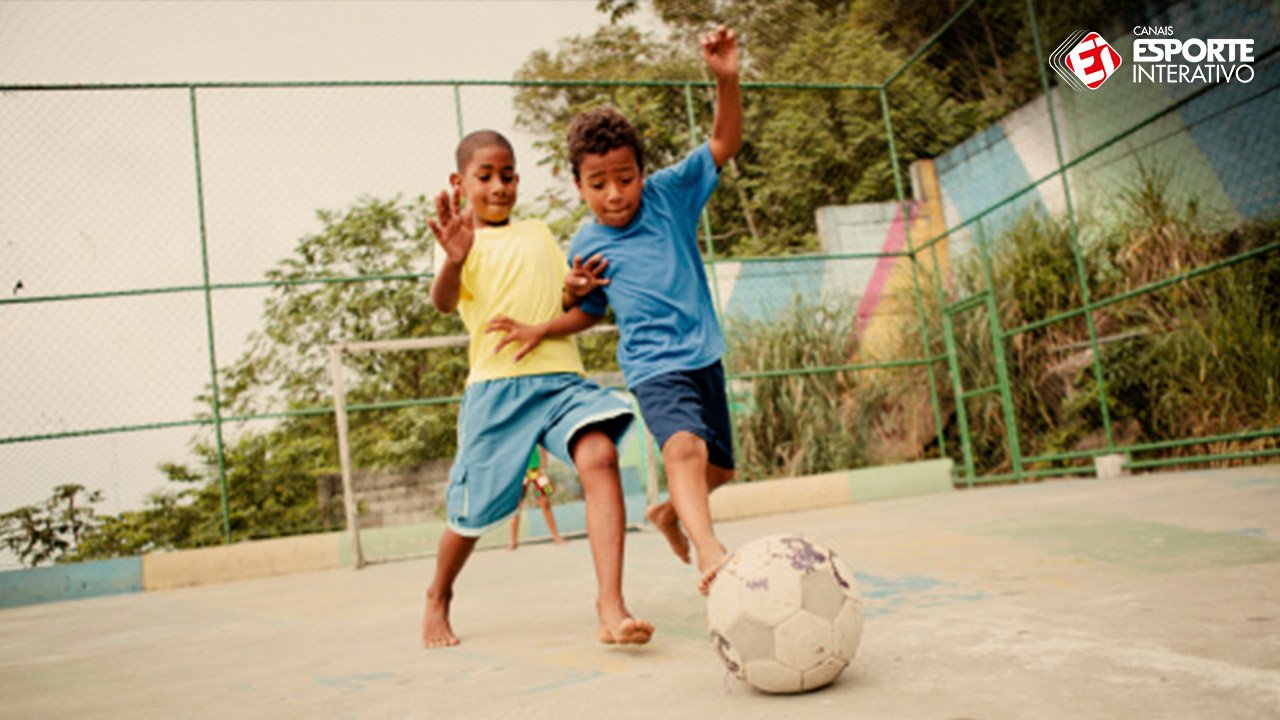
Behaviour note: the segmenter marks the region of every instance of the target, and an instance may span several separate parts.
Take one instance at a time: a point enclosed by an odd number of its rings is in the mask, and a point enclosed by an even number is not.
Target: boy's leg
[[[576,438],[570,451],[584,491],[587,529],[598,584],[597,609],[600,621],[598,637],[604,643],[644,644],[648,642],[654,630],[652,623],[632,617],[625,604],[622,592],[622,571],[625,525],[625,511],[615,445],[611,438],[600,430],[586,429]]]
[[[429,649],[455,646],[460,642],[452,631],[449,621],[449,614],[454,582],[475,546],[478,538],[461,536],[446,527],[441,539],[437,557],[435,576],[427,591],[423,622],[423,646]]]
[[[709,465],[706,441],[691,432],[681,431],[672,435],[663,446],[663,459],[667,472],[670,501],[696,554],[698,570],[703,574],[699,584],[699,591],[705,594],[727,555],[725,548],[715,536],[709,507]]]
[[[673,551],[681,561],[687,564],[691,563],[689,540],[679,523],[679,517],[669,498],[646,509],[646,519],[666,537]],[[719,487],[731,481],[734,475],[734,470],[720,467],[708,461],[706,472],[706,479],[708,495]]]
[[[559,533],[554,514],[550,506],[549,500],[545,494],[539,494],[537,502],[541,508],[545,521],[555,544],[563,544],[566,542]]]
[[[515,550],[518,546],[518,537],[519,527],[523,506],[523,497],[521,502],[512,518],[511,530],[511,534],[508,546],[509,550]]]

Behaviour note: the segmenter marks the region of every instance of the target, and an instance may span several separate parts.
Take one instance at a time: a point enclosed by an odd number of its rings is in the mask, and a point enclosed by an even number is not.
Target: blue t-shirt
[[[609,261],[605,275],[611,283],[593,291],[580,303],[582,311],[601,317],[610,304],[614,309],[620,333],[617,357],[629,387],[663,373],[704,368],[719,359],[725,347],[697,243],[698,216],[720,179],[709,145],[703,144],[678,163],[645,179],[639,210],[626,227],[614,228],[593,221],[579,229],[572,242],[569,257],[579,256],[585,260],[598,253]]]

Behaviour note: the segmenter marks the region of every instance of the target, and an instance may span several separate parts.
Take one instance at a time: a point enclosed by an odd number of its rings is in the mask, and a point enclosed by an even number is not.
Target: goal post
[[[441,349],[467,346],[471,338],[464,336],[454,336],[337,343],[329,346],[330,370],[334,399],[333,408],[336,426],[344,510],[354,569],[359,569],[368,563],[361,542],[359,508],[357,503],[352,458],[346,383],[343,356],[367,353],[390,353]],[[654,440],[636,412],[635,430],[627,432],[634,447],[626,448],[634,459],[644,488],[645,505],[655,503],[659,496],[658,455],[654,450]],[[617,326],[609,325],[589,329],[581,335],[617,334]],[[619,456],[623,455],[623,448],[619,448]]]

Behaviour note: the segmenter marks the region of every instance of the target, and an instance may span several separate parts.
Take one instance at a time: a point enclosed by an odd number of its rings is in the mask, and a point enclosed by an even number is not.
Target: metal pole
[[[1023,463],[1020,442],[1004,350],[1004,337],[999,316],[994,277],[984,231],[984,224],[980,220],[977,224],[977,239],[983,271],[987,286],[987,307],[1002,406],[1006,424],[1006,435],[1013,472],[1019,482],[1023,482]]]
[[[457,82],[452,85],[455,107],[455,114],[457,131],[459,142],[464,136],[464,126],[462,110],[462,106],[460,92],[460,86]]]
[[[228,545],[231,541],[228,492],[218,377],[207,242],[207,236],[200,147],[196,91],[195,87],[187,87],[191,112],[196,187],[199,222],[203,289],[207,338],[209,353],[212,411],[214,416],[214,430],[223,520],[223,539]]]
[[[341,355],[343,350],[340,346],[331,346],[329,350],[330,354],[330,368],[335,402],[334,409],[337,429],[346,521],[352,552],[354,569],[360,569],[364,564],[357,518],[357,508],[354,494],[349,441],[349,432],[345,385],[342,369]]]
[[[1048,80],[1033,0],[1026,0],[1026,6],[1037,59],[1037,65],[1051,125],[1058,166],[1062,181],[1070,232],[1071,248],[1075,265],[1077,282],[1083,305],[1088,307],[1091,302],[1070,189],[1069,182],[1051,91]],[[1108,448],[1114,449],[1115,445],[1106,390],[1105,376],[1093,313],[1088,311],[1084,315],[1093,355],[1093,369],[1098,388],[1098,394],[1105,435]]]
[[[898,166],[895,137],[893,131],[886,91],[882,85],[879,91],[883,119],[886,130],[889,151],[900,215],[903,219],[905,242],[910,255],[914,298],[921,332],[922,354],[927,358],[930,354],[930,343],[920,286],[916,253],[912,245],[910,226],[910,214],[906,209],[900,170]],[[941,411],[934,368],[932,363],[929,367],[929,385],[934,414],[938,445],[941,456],[946,458],[946,452]],[[946,315],[945,310],[942,314],[945,329]],[[953,357],[954,353],[949,348],[948,357]]]

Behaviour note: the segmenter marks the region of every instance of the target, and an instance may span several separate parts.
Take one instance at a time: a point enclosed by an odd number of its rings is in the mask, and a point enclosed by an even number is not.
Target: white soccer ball
[[[853,659],[860,641],[863,620],[862,599],[851,569],[825,546],[804,535],[790,534],[761,538],[744,545],[733,554],[719,572],[709,591],[707,616],[712,645],[730,673],[764,692],[793,693],[816,689],[831,683]]]

